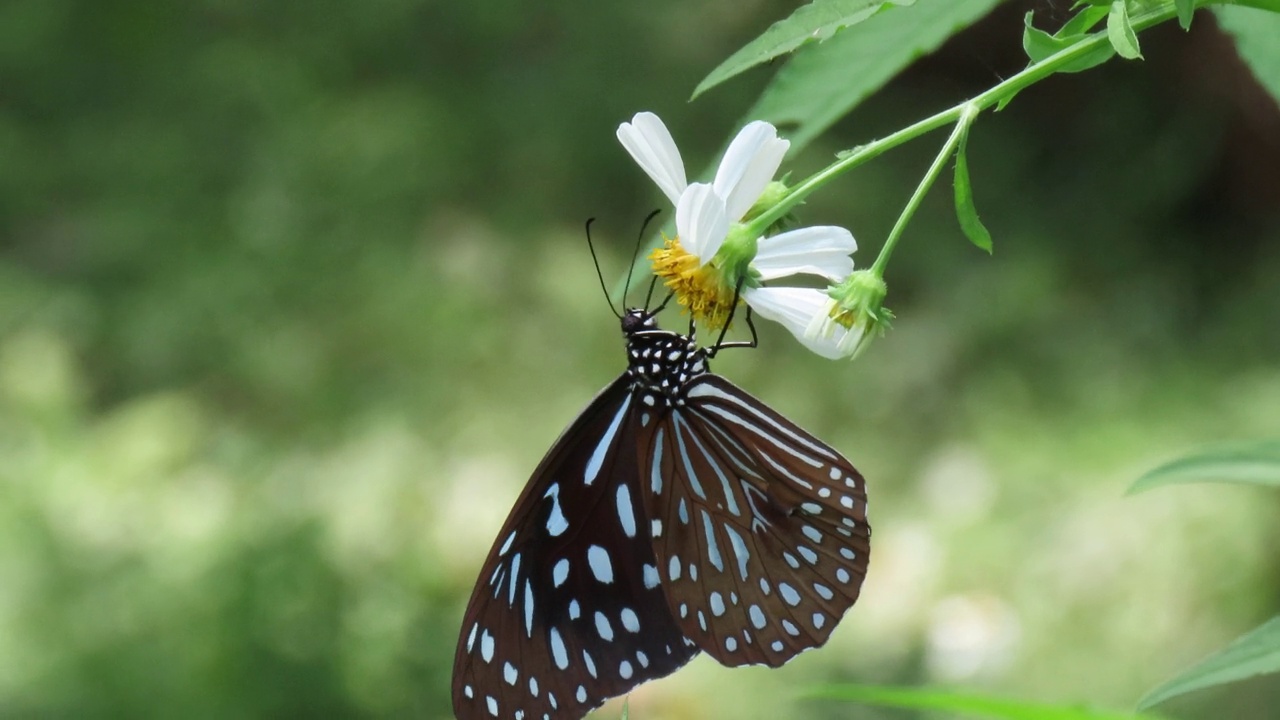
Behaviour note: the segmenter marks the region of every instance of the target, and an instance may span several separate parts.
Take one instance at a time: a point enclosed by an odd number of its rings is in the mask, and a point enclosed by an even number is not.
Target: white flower
[[[778,137],[775,126],[759,120],[748,124],[736,136],[724,154],[712,183],[687,183],[682,158],[667,128],[654,113],[643,112],[618,127],[617,137],[631,155],[676,207],[676,237],[654,253],[654,269],[692,313],[717,328],[727,320],[739,278],[766,281],[798,274],[817,275],[837,283],[853,271],[851,255],[857,244],[848,229],[832,226],[809,227],[760,238],[733,235],[733,231],[770,184],[790,144]],[[744,286],[741,298],[754,308],[758,290]],[[723,248],[727,251],[718,268],[709,264]],[[729,237],[734,237],[739,246],[724,248]]]
[[[869,339],[868,328],[860,322],[848,328],[831,318],[838,305],[824,290],[806,288],[778,287],[761,287],[750,290],[745,299],[759,316],[782,324],[806,347],[817,354],[830,359],[853,357],[865,346],[865,341]]]

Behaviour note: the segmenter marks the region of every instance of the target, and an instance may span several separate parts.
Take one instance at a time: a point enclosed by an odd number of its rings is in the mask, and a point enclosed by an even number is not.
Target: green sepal
[[[756,287],[759,283],[758,273],[750,267],[758,250],[758,234],[749,231],[747,226],[737,223],[731,227],[725,240],[711,261],[711,265],[720,271],[722,281],[729,287]]]

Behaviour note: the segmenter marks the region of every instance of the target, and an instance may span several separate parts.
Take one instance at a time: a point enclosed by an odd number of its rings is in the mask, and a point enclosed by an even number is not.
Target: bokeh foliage
[[[731,132],[767,73],[752,73],[687,105],[683,101],[707,70],[788,8],[780,2],[635,3],[243,2],[8,0],[0,11],[0,717],[448,717],[448,675],[461,605],[493,533],[539,455],[595,390],[620,369],[623,355],[584,248],[580,222],[595,214],[605,268],[624,268],[639,219],[659,199],[612,138],[615,125],[642,108],[662,113],[696,166]],[[1276,497],[1248,488],[1201,487],[1122,498],[1140,473],[1205,441],[1274,436],[1280,426],[1280,214],[1280,112],[1241,67],[1210,19],[1199,16],[1189,35],[1169,26],[1142,36],[1145,60],[1052,79],[974,127],[968,154],[975,195],[998,246],[993,258],[971,248],[956,229],[948,191],[931,195],[889,270],[896,329],[853,366],[806,356],[782,331],[765,331],[760,351],[726,356],[717,368],[847,453],[869,478],[876,547],[864,597],[830,645],[778,671],[720,669],[705,660],[632,696],[631,717],[790,717],[797,689],[819,681],[964,683],[1025,697],[1126,708],[1156,683],[1274,613],[1280,593]],[[1021,66],[1022,12],[1066,18],[1066,3],[1010,3],[918,64],[792,161],[797,174],[825,165],[833,152],[884,133],[981,90]],[[928,141],[884,157],[809,201],[803,218],[851,226],[868,263],[935,149]],[[1267,718],[1280,698],[1273,679],[1168,704],[1173,717]],[[847,717],[848,707],[805,703],[806,716]]]

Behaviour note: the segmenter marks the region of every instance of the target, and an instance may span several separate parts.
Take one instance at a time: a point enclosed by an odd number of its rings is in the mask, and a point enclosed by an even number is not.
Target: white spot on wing
[[[569,661],[565,645],[561,636],[557,628],[552,627],[550,630],[550,643],[554,661],[557,667],[562,670],[567,669]]]
[[[594,576],[599,582],[607,584],[613,582],[613,571],[608,551],[598,545],[591,545],[588,549],[587,553],[589,566]]]
[[[515,538],[516,532],[512,531],[505,540],[498,553],[500,557],[505,555],[509,550]]]
[[[643,578],[645,589],[652,589],[658,586],[660,581],[658,571],[656,566],[645,564],[643,568]]]
[[[602,612],[598,611],[594,614],[594,618],[597,631],[601,638],[606,641],[612,641],[614,637],[613,630],[609,621]]]
[[[618,485],[616,502],[619,519],[623,530],[627,537],[632,538],[636,537],[636,523],[634,511],[632,506],[630,493],[627,485],[624,483]]]
[[[806,546],[801,545],[796,548],[809,564],[817,564],[818,556],[814,551]]]
[[[526,633],[528,637],[532,638],[532,627],[533,621],[534,601],[532,589],[530,582],[525,580],[524,602]]]
[[[548,533],[553,536],[558,536],[564,533],[568,528],[568,522],[562,510],[559,499],[559,484],[555,483],[550,486],[544,497],[550,497],[552,500],[552,506],[550,514],[547,521],[546,528]]]
[[[655,433],[654,446],[654,454],[652,459],[651,480],[651,491],[655,494],[661,494],[663,485],[662,472],[662,460],[664,427],[659,427]]]
[[[796,590],[787,583],[778,583],[778,590],[786,603],[792,606],[797,606],[800,602],[800,597]]]
[[[725,613],[725,605],[721,593],[712,591],[709,599],[712,612],[717,618]]]
[[[620,612],[620,617],[621,623],[625,629],[632,633],[638,633],[640,629],[640,625],[638,617],[634,611],[630,608],[623,608]]]
[[[521,561],[521,554],[518,553],[512,556],[508,601],[508,607],[514,606],[518,575]]]
[[[628,395],[612,420],[608,428],[593,452],[586,466],[584,477],[585,484],[590,485],[596,478],[601,468],[604,459],[612,443],[618,429],[629,407],[631,396]]]
[[[700,511],[704,527],[706,539],[706,551],[711,564],[719,571],[723,572],[724,569],[723,562],[709,515],[705,509]]]
[[[725,523],[723,526],[732,546],[738,565],[740,576],[743,581],[747,580],[748,574],[747,565],[750,558],[750,554],[742,537],[734,528]]]

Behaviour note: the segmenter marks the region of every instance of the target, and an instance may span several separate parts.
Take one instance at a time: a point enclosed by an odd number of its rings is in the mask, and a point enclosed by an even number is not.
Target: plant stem
[[[910,220],[918,209],[924,197],[944,168],[946,163],[954,154],[962,138],[969,128],[980,111],[975,104],[962,105],[960,116],[951,135],[946,142],[907,203],[882,247],[876,260],[870,269],[875,274],[882,277],[890,256]]]
[[[845,152],[836,162],[799,183],[776,205],[753,219],[748,225],[750,231],[762,236],[767,228],[779,220],[811,193],[844,172],[861,165],[887,151],[934,130],[959,121],[966,108],[973,108],[976,114],[1012,97],[1018,92],[1050,76],[1079,58],[1109,43],[1106,31],[1102,30],[1077,43],[1027,68],[969,100],[917,122],[892,134]],[[1131,16],[1131,25],[1136,32],[1176,17],[1176,9],[1170,4]]]

